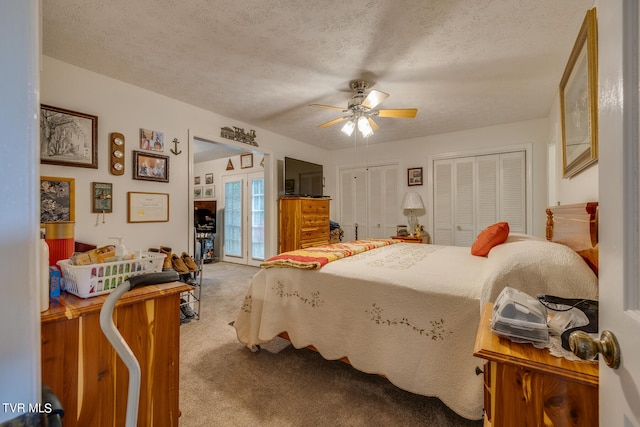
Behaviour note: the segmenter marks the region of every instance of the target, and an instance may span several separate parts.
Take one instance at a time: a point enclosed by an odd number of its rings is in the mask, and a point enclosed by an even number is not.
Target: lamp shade
[[[402,209],[425,209],[421,198],[419,194],[415,192],[407,192],[404,197],[402,203]]]

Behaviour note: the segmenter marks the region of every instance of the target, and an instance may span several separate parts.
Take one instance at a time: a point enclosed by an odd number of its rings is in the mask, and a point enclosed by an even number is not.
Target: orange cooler
[[[53,223],[45,223],[45,239],[49,247],[49,266],[57,266],[57,261],[70,258],[74,252],[75,243],[74,238],[74,222],[57,222]]]

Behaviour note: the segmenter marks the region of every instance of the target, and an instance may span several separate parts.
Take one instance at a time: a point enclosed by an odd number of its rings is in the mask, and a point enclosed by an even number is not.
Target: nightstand
[[[396,240],[400,240],[407,243],[423,243],[423,239],[422,237],[408,236],[391,236],[391,238]]]
[[[514,343],[493,333],[490,324],[493,304],[489,303],[484,306],[474,348],[474,355],[488,361],[484,364],[485,398],[485,426],[499,427],[520,425],[535,426],[557,426],[564,425],[587,426],[597,426],[599,421],[598,396],[598,361],[570,361],[566,359],[552,356],[547,349],[538,349],[529,344],[520,344]]]

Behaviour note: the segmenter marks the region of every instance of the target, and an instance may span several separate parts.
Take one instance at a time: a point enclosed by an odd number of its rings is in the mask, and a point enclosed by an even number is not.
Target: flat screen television
[[[284,193],[288,196],[296,196],[323,197],[323,165],[308,162],[287,157],[285,157],[284,166],[285,177],[284,182]]]

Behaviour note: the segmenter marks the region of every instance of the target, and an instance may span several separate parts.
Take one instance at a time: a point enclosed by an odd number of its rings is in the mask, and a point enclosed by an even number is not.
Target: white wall
[[[109,236],[125,235],[125,246],[134,249],[145,249],[162,245],[172,247],[175,252],[192,252],[192,187],[193,181],[191,140],[195,137],[206,140],[253,148],[245,144],[234,143],[220,137],[220,129],[225,126],[236,126],[256,130],[258,149],[267,153],[275,160],[304,153],[322,161],[326,155],[324,150],[245,124],[108,77],[82,69],[44,55],[41,83],[41,103],[98,116],[98,155],[99,169],[46,165],[40,167],[40,175],[76,178],[76,214],[75,237],[79,241],[101,245],[110,243]],[[169,156],[169,183],[132,180],[132,150],[138,150],[140,127],[163,132],[165,140],[165,155]],[[170,193],[170,221],[162,223],[127,224],[127,195],[128,191]],[[102,224],[102,217],[91,213],[90,186],[91,181],[114,183],[113,214],[106,214],[106,223]],[[120,177],[109,174],[109,136],[111,132],[123,132],[126,142],[125,174]],[[272,229],[276,230],[276,195],[270,194],[268,216]],[[183,153],[176,156],[170,153],[174,137],[180,141],[179,148]],[[274,236],[270,236],[269,248],[274,251],[277,243]],[[275,168],[266,168],[266,173],[273,175]]]
[[[544,237],[546,217],[545,213],[547,188],[546,174],[548,129],[548,120],[540,119],[424,137],[381,144],[370,145],[366,150],[358,145],[357,151],[353,146],[347,149],[330,152],[327,176],[327,187],[332,190],[328,194],[336,196],[335,187],[338,179],[337,174],[340,166],[361,166],[397,162],[402,172],[400,193],[403,194],[410,189],[419,192],[426,206],[432,193],[429,176],[432,172],[432,167],[429,163],[429,159],[435,156],[448,154],[474,152],[481,150],[529,144],[532,145],[532,179],[533,228],[530,232]],[[405,170],[416,167],[423,167],[424,185],[408,187]],[[425,226],[432,236],[432,229],[430,211],[418,220]],[[337,220],[337,200],[332,201],[332,219]],[[407,222],[398,205],[398,224]],[[399,205],[403,197],[398,197]]]
[[[38,85],[40,38],[39,33],[39,2],[35,0],[2,2],[0,17],[0,62],[2,69],[0,83],[0,145],[2,160],[0,171],[0,197],[2,204],[0,212],[0,268],[2,272],[0,308],[0,402],[16,404],[36,403],[40,401],[40,322],[38,261],[39,217],[37,213],[39,205],[39,177],[36,165],[38,160],[38,112],[39,108]],[[3,405],[0,409],[0,424],[22,414],[6,410]]]

